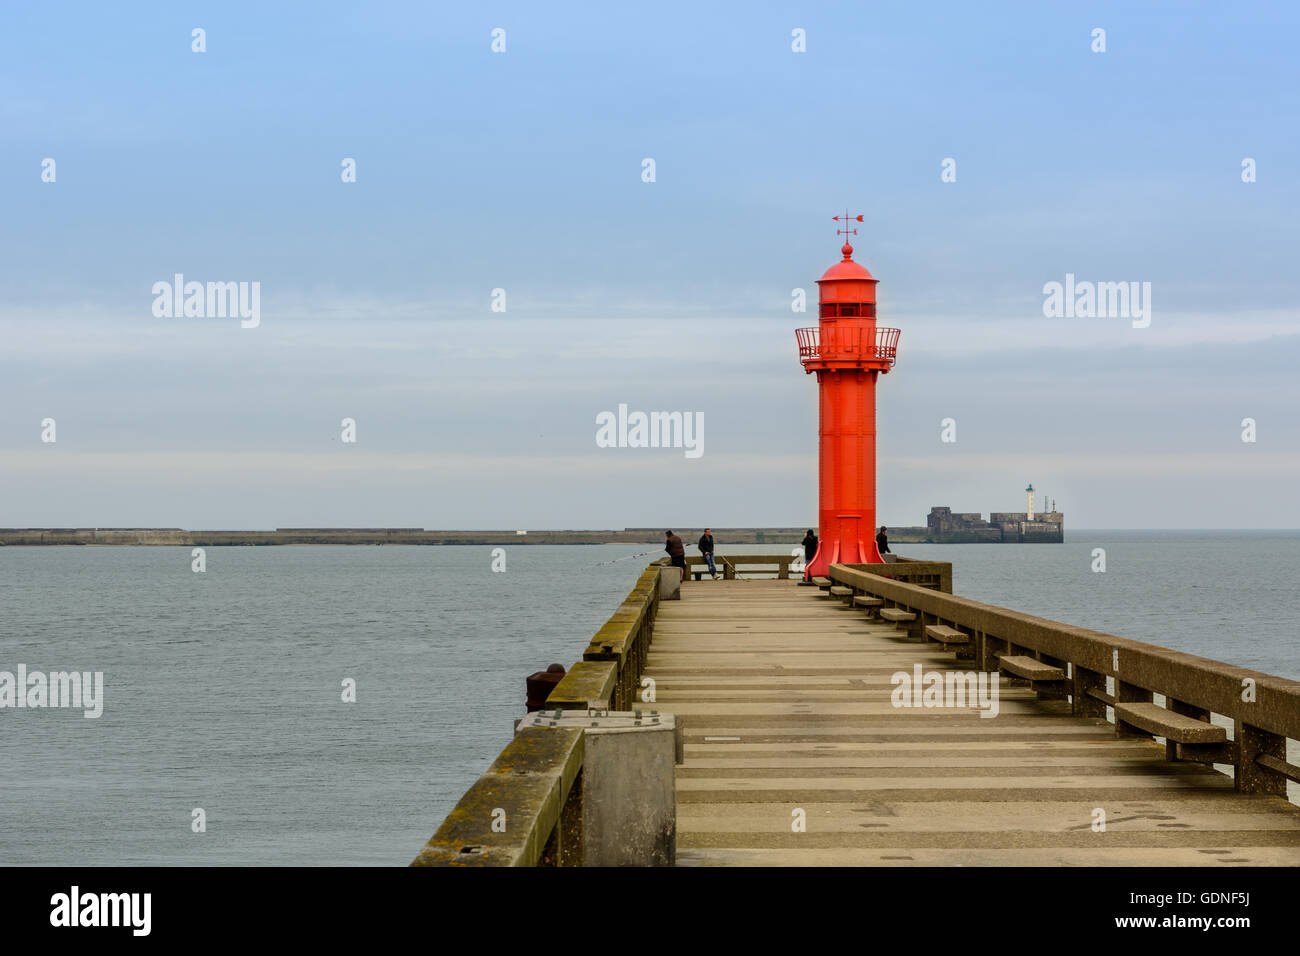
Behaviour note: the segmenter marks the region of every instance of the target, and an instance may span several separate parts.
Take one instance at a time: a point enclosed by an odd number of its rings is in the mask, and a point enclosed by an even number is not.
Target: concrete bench
[[[952,644],[967,644],[970,639],[968,635],[957,629],[944,625],[928,625],[925,629],[926,636],[947,645]]]
[[[883,603],[882,599],[864,595],[854,597],[853,602],[854,606],[862,608],[873,608],[880,607]]]
[[[813,577],[812,582],[817,585],[820,589],[825,590],[829,589],[832,585],[832,581],[828,578],[822,577]]]
[[[1114,708],[1116,720],[1175,742],[1185,744],[1210,744],[1225,743],[1227,739],[1226,728],[1177,713],[1149,702],[1128,703],[1115,703]]]
[[[915,613],[905,611],[894,608],[884,608],[879,611],[879,614],[882,619],[895,623],[902,623],[915,621],[916,617]]]
[[[1033,681],[1065,681],[1065,673],[1063,669],[1026,656],[999,656],[999,667],[1007,671],[1014,676]]]
[[[853,593],[853,588],[842,586],[833,586],[829,588],[829,596],[837,598],[841,598],[851,596]]]

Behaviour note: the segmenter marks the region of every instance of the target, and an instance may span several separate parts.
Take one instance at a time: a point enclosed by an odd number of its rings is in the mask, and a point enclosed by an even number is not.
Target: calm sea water
[[[507,572],[493,574],[488,547],[284,547],[207,549],[207,572],[192,573],[186,548],[0,548],[0,669],[103,671],[105,712],[93,721],[72,710],[0,710],[0,864],[406,864],[469,785],[493,761],[524,709],[523,677],[555,661],[568,667],[626,593],[650,557],[624,558],[653,545],[596,547],[522,546],[507,548]],[[977,599],[1300,679],[1300,609],[1294,588],[1300,568],[1300,533],[1075,533],[1065,545],[899,545],[902,554],[953,561],[955,592]],[[1090,571],[1094,547],[1106,548],[1107,573]],[[193,809],[206,811],[206,833],[191,832]],[[345,678],[356,680],[356,704],[341,701]]]

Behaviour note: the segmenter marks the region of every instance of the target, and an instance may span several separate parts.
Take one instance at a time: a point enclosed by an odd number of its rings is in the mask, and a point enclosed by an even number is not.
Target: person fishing
[[[666,530],[666,546],[664,550],[669,554],[671,566],[680,568],[681,578],[684,583],[686,576],[686,566],[684,546],[680,537],[674,534],[671,530]]]
[[[814,559],[818,546],[819,540],[813,529],[808,529],[807,533],[802,542],[805,552],[805,563],[810,564]]]

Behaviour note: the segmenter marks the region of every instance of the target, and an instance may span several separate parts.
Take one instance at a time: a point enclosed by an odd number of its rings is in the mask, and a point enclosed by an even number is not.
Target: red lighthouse
[[[831,564],[880,563],[882,559],[876,544],[876,447],[875,392],[878,376],[889,372],[895,363],[899,330],[876,326],[876,279],[864,267],[853,260],[848,235],[857,235],[846,213],[840,233],[846,236],[841,259],[819,278],[819,327],[796,330],[800,360],[807,373],[816,373],[819,387],[819,546],[805,577],[826,576]],[[863,222],[860,214],[851,221]]]

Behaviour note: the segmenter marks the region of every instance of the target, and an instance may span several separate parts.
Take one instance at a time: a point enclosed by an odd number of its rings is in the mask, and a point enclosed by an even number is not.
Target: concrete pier
[[[672,778],[676,800],[676,865],[1300,866],[1300,807],[1286,798],[1299,782],[1300,683],[952,595],[950,566],[939,561],[833,566],[818,587],[801,586],[774,557],[762,579],[751,569],[758,556],[736,557],[730,578],[661,586],[678,569],[652,564],[545,701],[551,716],[520,732],[444,821],[414,863],[437,866],[574,865],[582,840],[608,840],[609,833],[582,834],[584,799],[601,799],[582,777],[582,732],[562,712],[649,711],[672,715],[683,743]],[[509,832],[491,825],[509,804]]]

